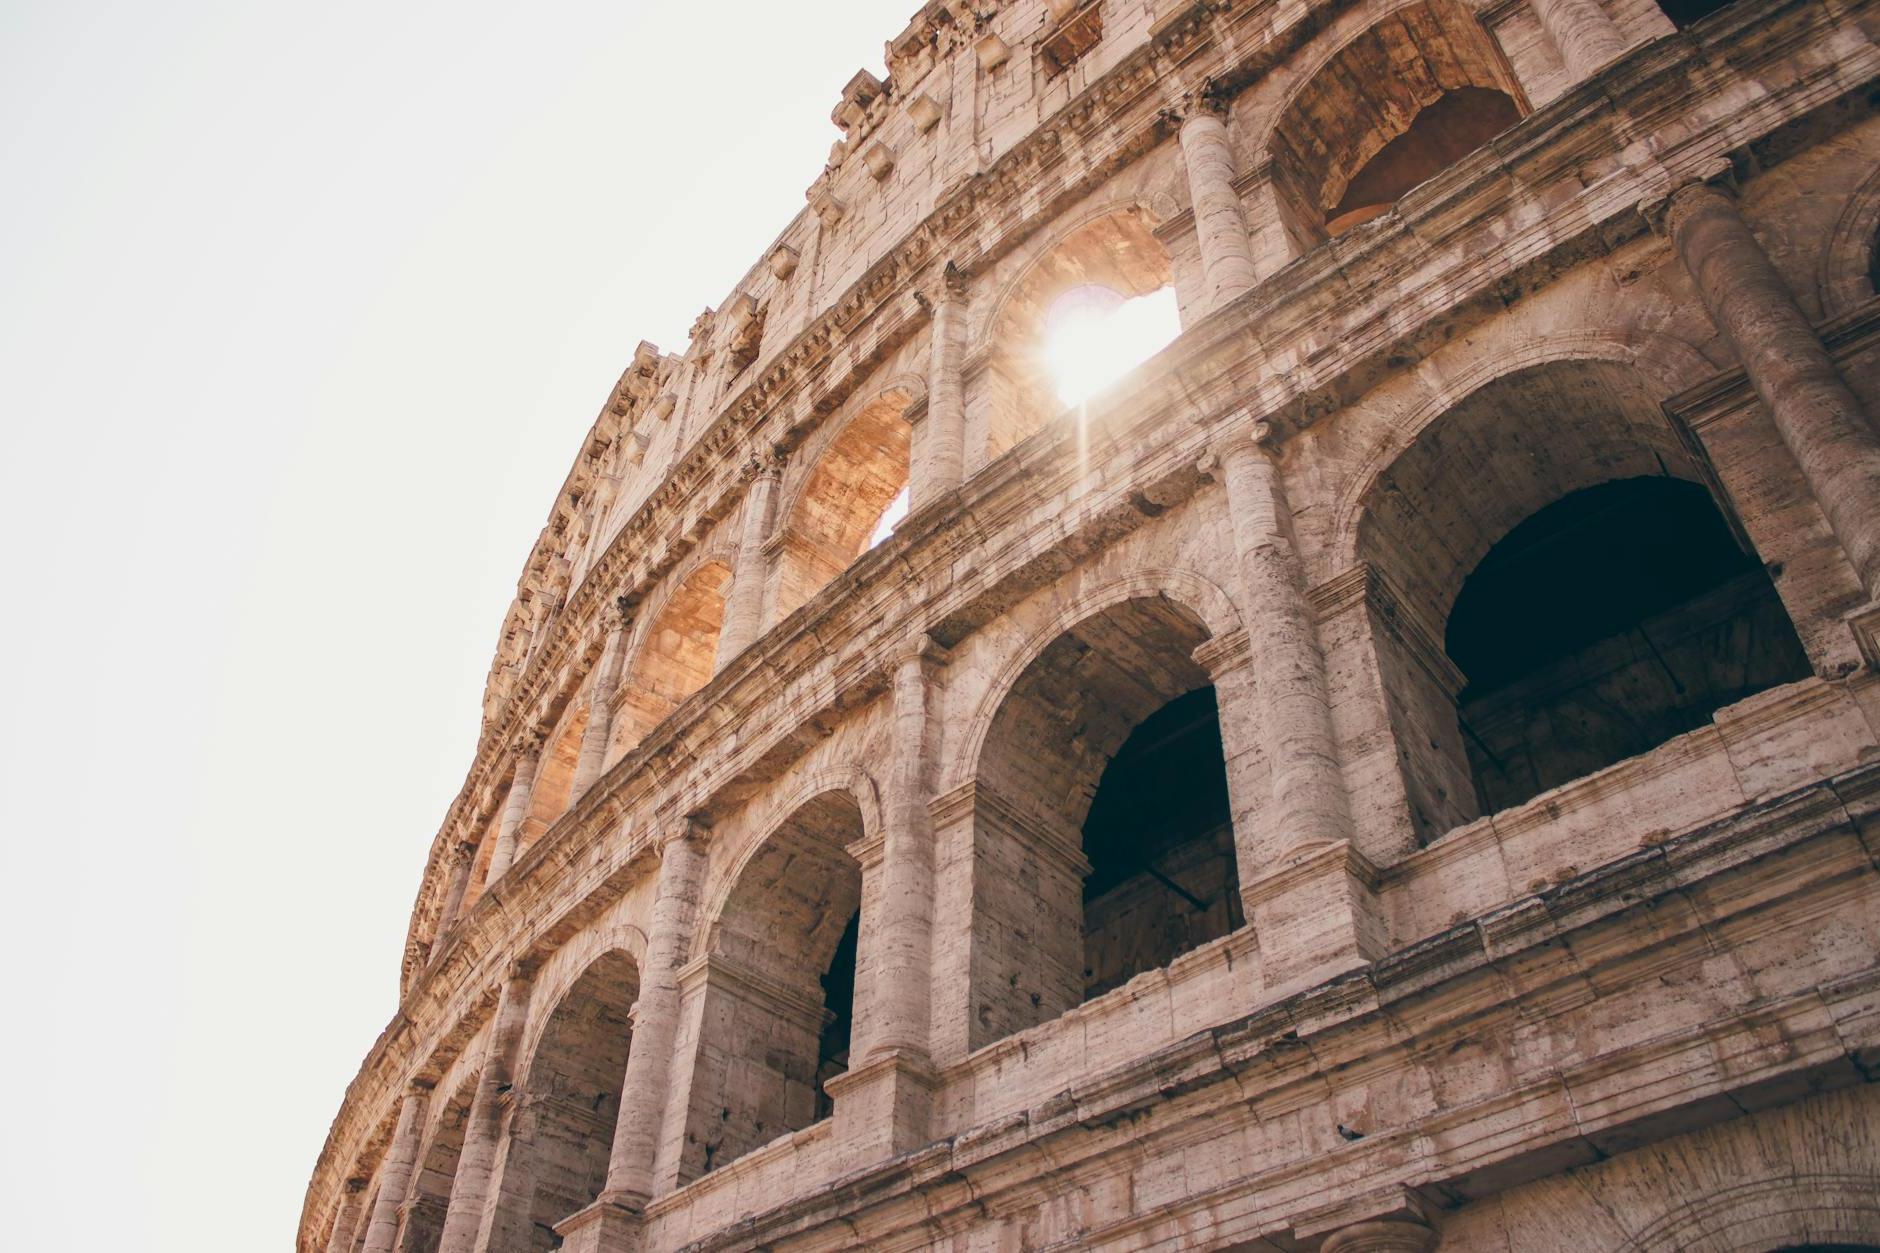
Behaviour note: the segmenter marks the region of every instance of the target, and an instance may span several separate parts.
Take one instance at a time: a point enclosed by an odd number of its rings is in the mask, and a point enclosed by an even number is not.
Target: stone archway
[[[553,1226],[593,1202],[604,1186],[632,1034],[630,1013],[639,985],[638,968],[627,953],[613,949],[594,960],[555,1005],[526,1067],[492,1205],[490,1248],[512,1253],[559,1248]]]

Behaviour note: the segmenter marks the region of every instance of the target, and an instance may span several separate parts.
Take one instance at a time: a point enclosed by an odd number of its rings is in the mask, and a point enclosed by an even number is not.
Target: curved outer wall
[[[799,1248],[1646,1249],[1880,1245],[1880,448],[1878,11],[1864,0],[1737,0],[1680,27],[1648,0],[932,2],[888,45],[888,79],[858,73],[832,112],[842,137],[795,220],[676,353],[642,343],[591,429],[522,575],[490,669],[478,753],[431,849],[402,960],[401,1005],[345,1095],[306,1192],[300,1250]],[[1699,485],[1752,573],[1579,658],[1576,672],[1484,699],[1446,653],[1445,620],[1470,572],[1516,525],[1577,490],[1661,476]],[[1213,687],[1229,816],[1209,847],[1234,906],[1181,942],[1133,897],[1082,901],[1084,812],[1132,725],[1201,686]],[[1181,336],[1085,407],[1053,400],[1039,344],[1056,297],[1089,282],[1129,295],[1172,286]],[[854,1004],[839,1075],[816,1049],[835,996],[815,980],[853,942]],[[1666,734],[1639,731],[1646,703],[1707,686],[1718,698]],[[1518,118],[1490,137],[1442,120],[1447,96]],[[910,514],[871,548],[879,511],[905,487]],[[1483,773],[1533,768],[1525,794]]]

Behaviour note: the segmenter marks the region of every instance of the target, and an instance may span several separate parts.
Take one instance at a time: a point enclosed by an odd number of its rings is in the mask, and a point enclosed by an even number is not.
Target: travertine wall
[[[1648,1249],[1880,1244],[1880,1159],[1871,1134],[1880,1031],[1880,307],[1872,280],[1880,221],[1879,17],[1863,2],[1740,0],[1679,31],[1650,0],[934,2],[889,44],[889,79],[857,74],[834,111],[843,138],[777,243],[673,354],[642,344],[595,424],[524,572],[491,669],[480,750],[438,836],[414,909],[397,1013],[347,1093],[307,1190],[302,1250],[799,1248]],[[1465,677],[1445,650],[1448,616],[1472,570],[1515,526],[1577,489],[1654,475],[1701,486],[1778,598],[1653,662],[1651,700],[1731,691],[1697,727],[1626,757],[1551,725],[1568,781],[1484,814],[1474,779],[1483,755],[1546,751],[1534,689],[1511,688],[1480,733],[1456,715]],[[1140,885],[1086,903],[1084,819],[1115,751],[1157,708],[1211,685],[1233,823],[1158,869],[1236,898],[1207,941],[1182,952]],[[1056,299],[1079,285],[1176,292],[1182,336],[1085,407],[1056,404],[1039,337]],[[858,924],[847,1069],[819,1061],[829,965],[852,918]],[[1639,683],[1596,650],[1578,687],[1620,721]],[[1791,626],[1810,673],[1766,665],[1752,637]],[[1467,117],[1492,91],[1520,119],[1484,142]],[[913,508],[887,541],[869,547],[881,511],[905,487]]]

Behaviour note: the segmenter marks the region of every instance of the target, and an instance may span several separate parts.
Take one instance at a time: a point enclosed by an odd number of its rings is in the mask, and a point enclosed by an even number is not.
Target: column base
[[[1260,939],[1263,980],[1267,994],[1278,996],[1313,986],[1376,960],[1386,952],[1386,935],[1375,897],[1377,870],[1346,840],[1289,853],[1279,866],[1241,889],[1245,913]]]
[[[643,1219],[639,1203],[628,1198],[604,1196],[554,1226],[554,1230],[561,1236],[563,1253],[638,1253],[642,1246],[641,1240]]]
[[[848,1170],[887,1160],[930,1143],[931,1095],[939,1080],[926,1060],[915,1054],[898,1050],[874,1058],[828,1081],[825,1087],[834,1101],[835,1136],[843,1158],[843,1169]]]

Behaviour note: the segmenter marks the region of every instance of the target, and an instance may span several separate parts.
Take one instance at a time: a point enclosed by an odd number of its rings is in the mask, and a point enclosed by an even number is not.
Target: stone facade
[[[1880,230],[1880,9],[1866,0],[1297,0],[933,0],[888,47],[888,79],[857,73],[833,111],[842,136],[798,217],[676,355],[642,344],[595,424],[522,577],[489,677],[479,752],[432,848],[404,956],[400,1007],[347,1092],[305,1196],[301,1253],[674,1249],[1760,1250],[1880,1245],[1880,339],[1875,239]],[[1042,338],[1061,297],[1090,285],[1128,298],[1172,286],[1182,334],[1085,406],[1055,401]],[[881,515],[905,489],[911,511],[878,543]]]

